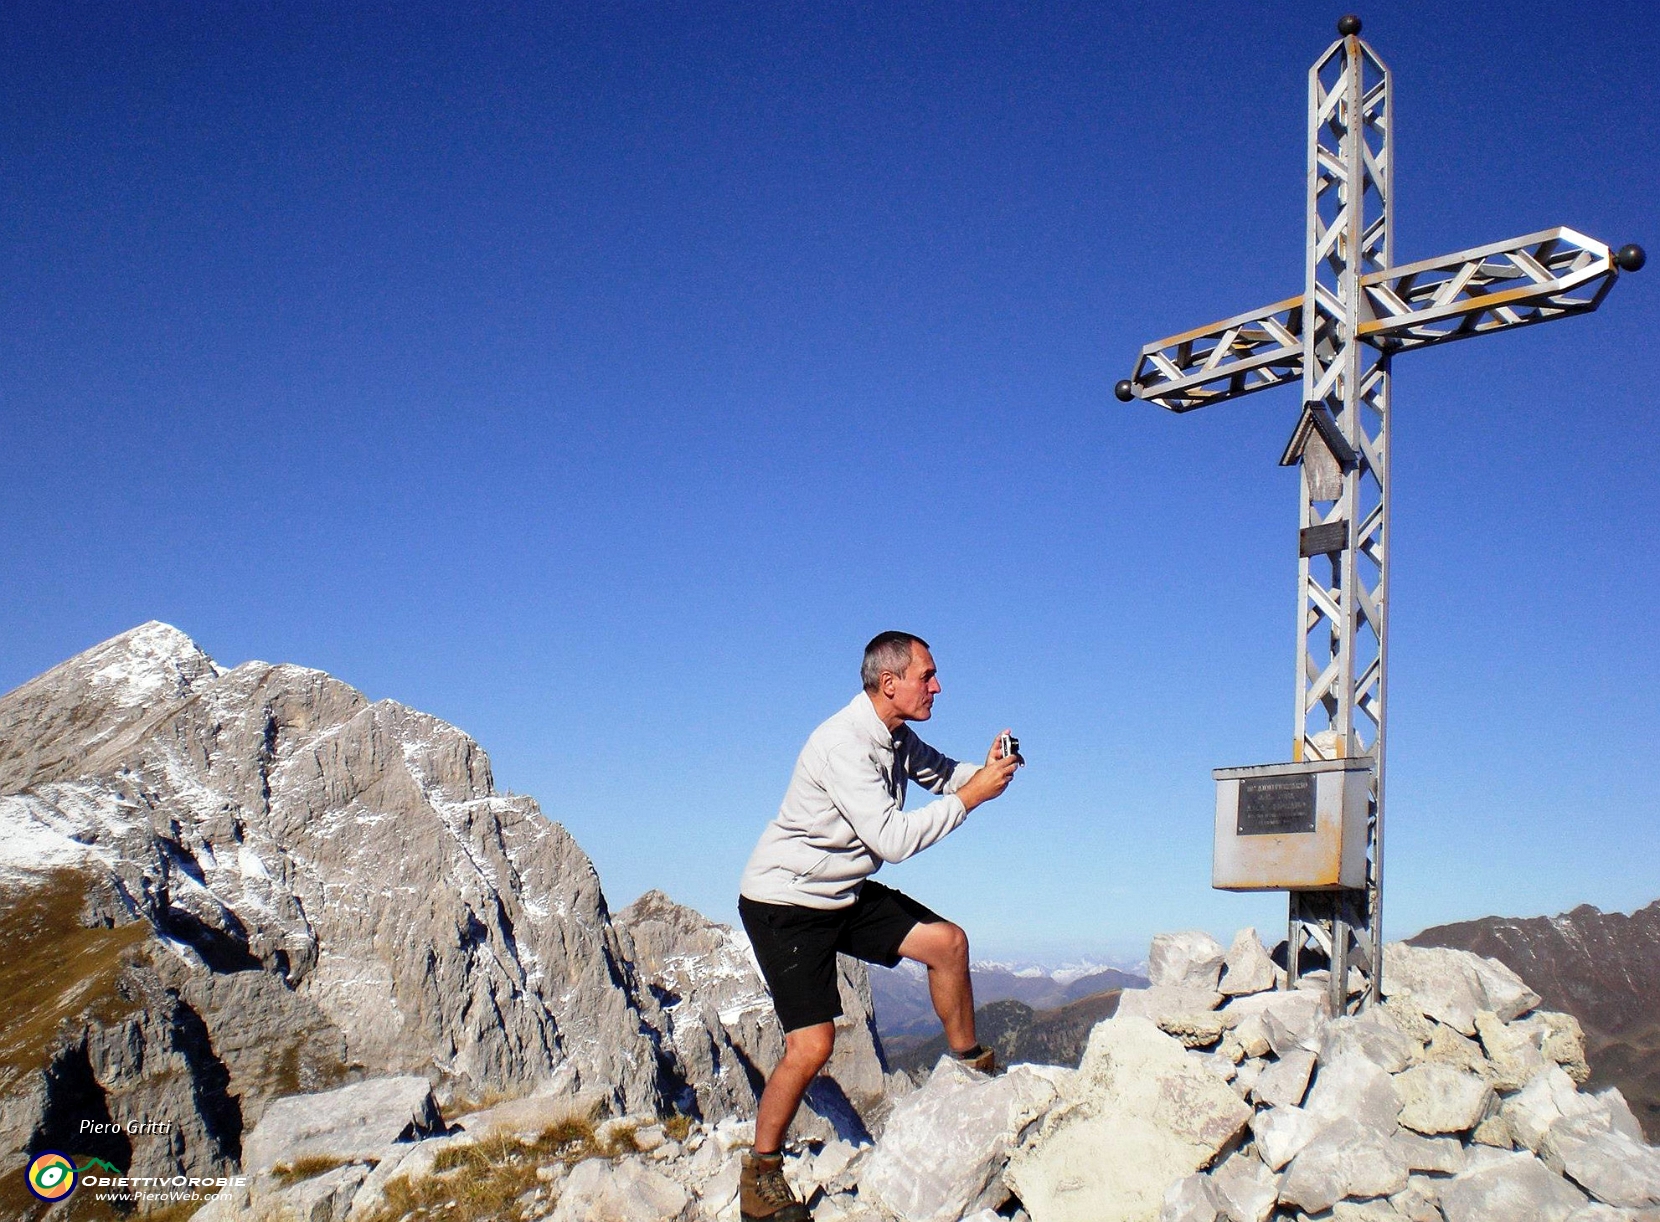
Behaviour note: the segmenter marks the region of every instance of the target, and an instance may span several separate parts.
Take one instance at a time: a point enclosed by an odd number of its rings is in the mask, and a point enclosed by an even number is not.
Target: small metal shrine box
[[[1225,890],[1316,890],[1366,887],[1368,810],[1373,760],[1363,757],[1214,769],[1217,790],[1212,887]]]

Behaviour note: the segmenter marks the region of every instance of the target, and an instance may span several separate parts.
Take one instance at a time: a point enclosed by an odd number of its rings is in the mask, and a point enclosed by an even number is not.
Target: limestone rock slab
[[[1394,1080],[1401,1099],[1399,1119],[1403,1126],[1425,1134],[1457,1133],[1472,1130],[1497,1104],[1493,1090],[1480,1076],[1443,1063],[1429,1063],[1415,1066],[1396,1076]]]
[[[1323,1126],[1313,1139],[1291,1162],[1280,1185],[1279,1200],[1313,1214],[1328,1209],[1345,1197],[1366,1198],[1387,1196],[1405,1189],[1408,1182],[1408,1167],[1392,1141],[1393,1129],[1383,1132],[1368,1128],[1346,1115]]]
[[[1297,1106],[1302,1103],[1316,1063],[1316,1054],[1296,1048],[1271,1064],[1259,1075],[1252,1089],[1253,1096],[1258,1103],[1271,1107]]]
[[[1475,1013],[1489,1009],[1506,1023],[1535,1008],[1541,1000],[1515,973],[1501,963],[1465,951],[1436,947],[1417,947],[1402,943],[1390,943],[1385,949],[1383,980],[1387,995],[1410,994],[1411,1003],[1424,1014],[1450,1026],[1466,1036],[1475,1035]]]
[[[1066,1082],[1062,1102],[1045,1120],[1037,1138],[1011,1156],[1006,1178],[1036,1222],[1146,1222],[1158,1214],[1167,1187],[1204,1166],[1242,1131],[1252,1111],[1228,1086],[1174,1040],[1144,1018],[1117,1016],[1095,1026],[1076,1074]]]
[[[1386,1133],[1393,1132],[1402,1108],[1402,1098],[1392,1077],[1367,1057],[1355,1052],[1344,1052],[1320,1064],[1304,1104],[1309,1113],[1324,1121],[1350,1117],[1368,1128]]]
[[[1214,990],[1174,986],[1154,986],[1144,989],[1126,989],[1121,992],[1116,1015],[1145,1018],[1155,1023],[1204,1014],[1214,1010],[1222,1002],[1222,995]]]
[[[999,1178],[1011,1148],[1019,1142],[1024,1132],[1045,1114],[1058,1097],[1053,1084],[1017,1064],[1001,1077],[988,1078],[944,1057],[925,1084],[895,1105],[880,1139],[858,1176],[860,1200],[876,1203],[909,1222],[953,1222],[977,1208],[999,1206],[1008,1195]]]
[[[1172,1184],[1165,1194],[1158,1216],[1158,1222],[1228,1222],[1210,1177],[1201,1173],[1195,1173]]]
[[[1583,1194],[1549,1169],[1529,1152],[1499,1155],[1472,1166],[1440,1187],[1440,1205],[1447,1222],[1562,1222],[1587,1202]]]
[[[1215,993],[1228,952],[1210,935],[1201,931],[1155,934],[1150,947],[1148,979],[1152,986],[1188,988]]]
[[[1613,1128],[1608,1112],[1596,1112],[1557,1120],[1546,1135],[1539,1153],[1543,1162],[1554,1171],[1567,1176],[1601,1202],[1620,1207],[1639,1208],[1660,1205],[1660,1152]]]
[[[693,1215],[693,1198],[684,1188],[668,1176],[637,1158],[625,1158],[614,1163],[596,1157],[577,1163],[563,1183],[558,1201],[548,1222],[688,1222]]]
[[[1230,1222],[1265,1222],[1271,1215],[1278,1200],[1280,1177],[1266,1167],[1258,1158],[1236,1152],[1211,1173],[1213,1187]]]
[[[243,1168],[250,1175],[305,1158],[327,1158],[343,1161],[371,1158],[392,1143],[442,1131],[443,1124],[427,1081],[419,1076],[371,1079],[326,1092],[282,1098],[271,1102],[243,1145]]]
[[[1269,1169],[1279,1171],[1313,1140],[1321,1126],[1320,1121],[1299,1107],[1276,1107],[1257,1111],[1249,1121],[1259,1156]]]
[[[1275,988],[1281,972],[1266,951],[1254,927],[1238,930],[1226,954],[1218,990],[1228,996],[1259,993]]]

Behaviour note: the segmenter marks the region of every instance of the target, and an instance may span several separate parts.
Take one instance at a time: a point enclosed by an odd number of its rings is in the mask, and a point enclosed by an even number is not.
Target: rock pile
[[[1577,1089],[1588,1077],[1582,1033],[1573,1017],[1536,1010],[1540,998],[1503,965],[1465,952],[1391,944],[1384,955],[1385,1002],[1357,1016],[1331,1016],[1321,973],[1308,980],[1309,990],[1273,989],[1272,964],[1253,931],[1243,931],[1228,953],[1204,934],[1169,935],[1155,941],[1150,989],[1126,999],[1119,1013],[1144,1016],[1248,1106],[1243,1130],[1215,1146],[1211,1162],[1166,1186],[1159,1222],[1264,1222],[1271,1218],[1328,1218],[1349,1222],[1587,1222],[1660,1217],[1660,1152],[1648,1146],[1626,1102],[1614,1088],[1592,1096]],[[1025,1198],[1036,1222],[1156,1216],[1119,1207],[1130,1196],[1119,1176],[1110,1172],[1074,1182],[1073,1198],[1093,1194],[1090,1206],[1040,1214],[1034,1197]],[[1249,977],[1252,989],[1229,987]]]
[[[1332,1016],[1321,973],[1289,991],[1255,934],[1247,929],[1225,950],[1205,934],[1164,935],[1154,941],[1149,988],[1126,993],[1119,1014],[1095,1026],[1078,1069],[1018,1064],[990,1079],[944,1057],[924,1084],[896,1102],[874,1144],[829,1137],[796,1140],[787,1153],[786,1173],[821,1222],[1359,1222],[1660,1222],[1660,1152],[1648,1146],[1618,1090],[1586,1094],[1583,1040],[1572,1017],[1537,1010],[1538,998],[1503,966],[1464,952],[1391,945],[1386,952],[1386,1000],[1360,1015]],[[671,1135],[651,1116],[608,1122],[630,1128],[632,1145],[544,1166],[504,1217],[566,1222],[736,1222],[737,1159],[752,1129],[735,1118]],[[418,1151],[471,1148],[504,1130],[531,1148],[545,1116],[532,1100],[459,1119],[460,1132],[383,1151],[374,1171],[328,1172],[347,1212],[306,1214],[320,1222],[390,1222],[384,1187],[401,1179],[443,1191],[444,1161]],[[298,1185],[271,1190],[264,1199],[317,1201],[326,1192]],[[356,1200],[339,1193],[345,1179],[360,1185]]]

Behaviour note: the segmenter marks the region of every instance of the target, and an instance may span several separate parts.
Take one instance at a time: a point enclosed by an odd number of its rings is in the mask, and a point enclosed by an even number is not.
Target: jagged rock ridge
[[[1429,928],[1409,940],[1416,945],[1459,948],[1502,961],[1540,994],[1548,1007],[1573,1014],[1583,1024],[1588,1045],[1592,1087],[1618,1086],[1631,1103],[1651,1140],[1660,1140],[1660,904],[1660,899],[1630,914],[1606,913],[1586,904],[1558,916],[1521,919],[1492,917]]]
[[[600,1092],[613,1110],[649,1115],[677,1107],[714,1119],[754,1102],[748,1075],[720,1080],[735,1049],[718,1010],[670,1007],[636,974],[591,862],[564,828],[544,817],[533,799],[496,792],[485,751],[456,727],[392,701],[371,702],[343,682],[308,667],[251,662],[224,670],[174,627],[151,622],[93,648],[0,698],[0,886],[9,898],[46,895],[59,927],[144,931],[102,994],[73,1014],[38,1010],[6,1021],[0,1099],[0,1173],[32,1149],[67,1143],[55,1127],[92,1108],[115,1118],[173,1122],[176,1140],[133,1144],[135,1174],[224,1174],[269,1098],[375,1075],[414,1073],[434,1083],[441,1101],[484,1094]],[[849,979],[855,1019],[871,1012],[861,970]],[[702,920],[662,899],[658,913],[688,927]],[[701,1043],[712,1055],[699,1062],[679,1051]]]

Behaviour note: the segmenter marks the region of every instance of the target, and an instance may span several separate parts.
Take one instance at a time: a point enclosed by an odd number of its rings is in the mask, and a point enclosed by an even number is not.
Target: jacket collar
[[[855,726],[875,744],[891,751],[906,732],[907,728],[903,723],[898,730],[891,731],[877,714],[868,694],[861,689],[849,706]]]

